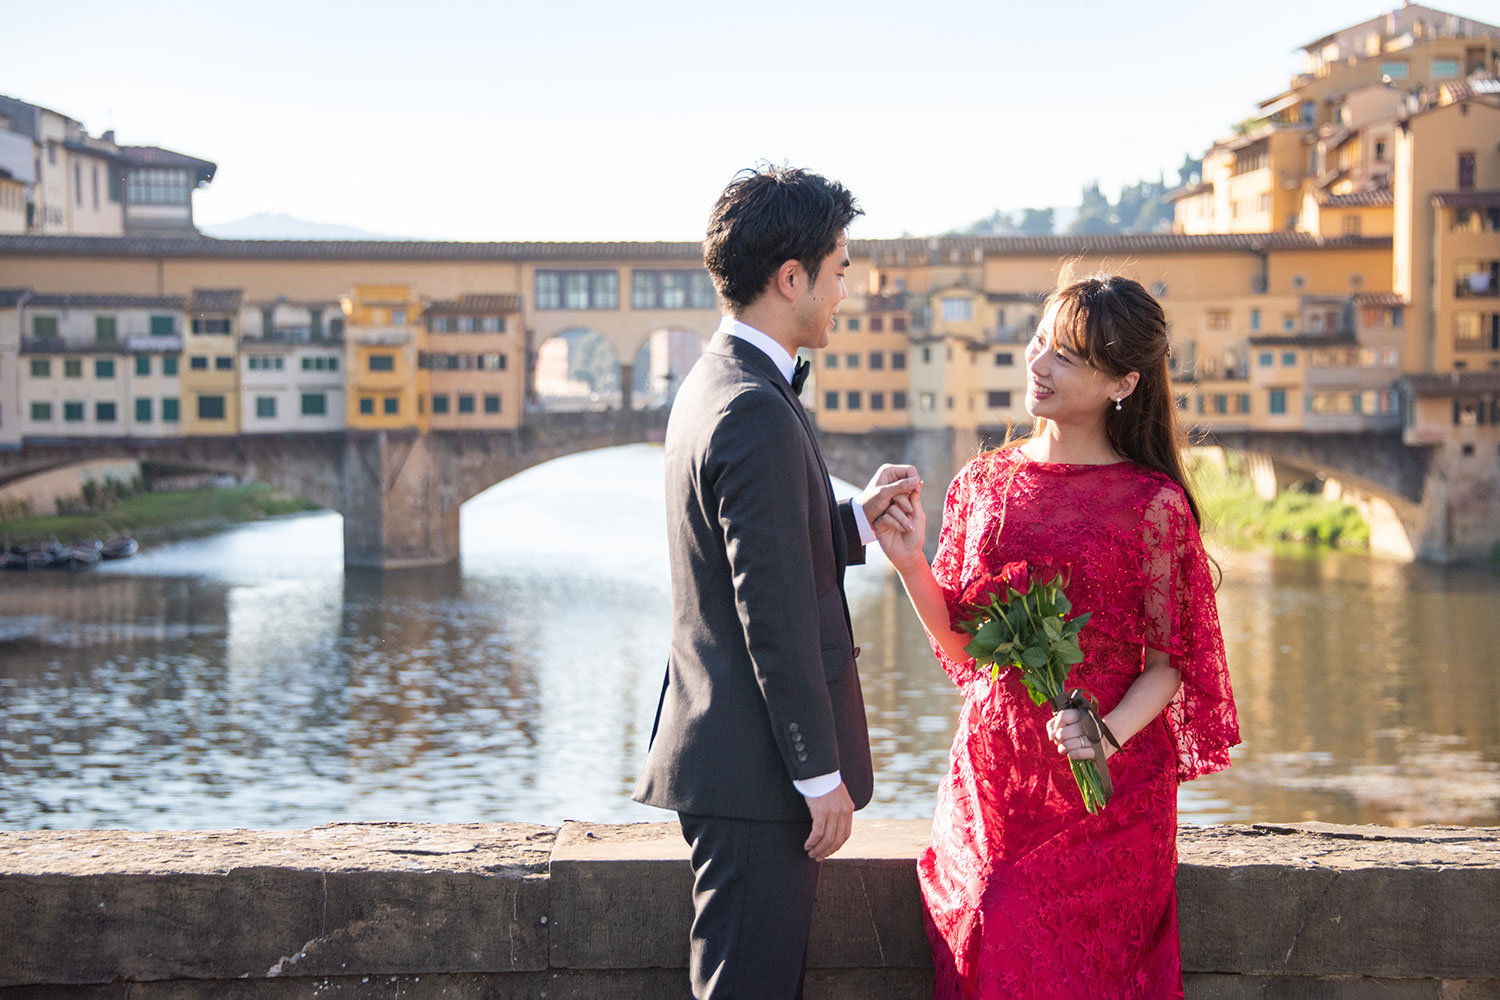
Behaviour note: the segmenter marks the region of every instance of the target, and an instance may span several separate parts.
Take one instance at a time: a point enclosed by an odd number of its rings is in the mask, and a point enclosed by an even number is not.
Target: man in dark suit
[[[846,229],[861,212],[845,187],[808,171],[772,167],[742,173],[722,192],[711,217],[703,257],[728,314],[675,397],[666,438],[667,513],[674,619],[671,653],[647,761],[633,796],[641,802],[678,811],[695,875],[690,961],[694,995],[699,998],[797,998],[820,863],[849,838],[853,811],[868,803],[873,789],[869,742],[843,581],[846,564],[863,562],[870,524],[889,508],[896,520],[910,516],[919,482],[911,466],[883,466],[856,500],[836,503],[807,415],[800,404],[793,361],[797,349],[827,347],[848,261]]]

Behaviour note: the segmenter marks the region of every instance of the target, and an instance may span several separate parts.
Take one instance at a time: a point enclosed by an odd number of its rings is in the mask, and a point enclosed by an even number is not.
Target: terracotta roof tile
[[[457,301],[433,301],[428,304],[426,312],[430,315],[467,314],[498,314],[519,313],[522,308],[521,296],[513,294],[474,294],[461,296]]]
[[[1342,195],[1326,195],[1319,200],[1322,207],[1355,207],[1394,206],[1394,194],[1390,188],[1376,188]]]
[[[243,296],[243,291],[239,289],[195,289],[191,299],[190,310],[195,313],[231,313],[238,312]]]
[[[44,294],[32,293],[24,303],[28,308],[84,309],[126,309],[130,308],[183,310],[185,303],[184,297],[137,296],[114,294],[87,295],[83,294]]]
[[[1481,208],[1500,207],[1500,190],[1479,191],[1438,192],[1432,195],[1432,200],[1435,205],[1446,207],[1462,207]]]
[[[1313,348],[1332,346],[1354,346],[1358,344],[1357,335],[1350,333],[1332,333],[1273,334],[1248,337],[1249,345],[1258,347],[1277,346]]]
[[[204,179],[211,179],[216,171],[217,166],[214,162],[205,160],[159,147],[151,146],[119,146],[118,157],[132,167],[187,169],[196,172]]]
[[[486,242],[220,240],[197,236],[173,237],[108,237],[0,235],[0,255],[30,255],[296,260],[561,261],[588,261],[672,259],[702,261],[699,242]],[[956,254],[969,263],[987,257],[1129,253],[1236,252],[1337,249],[1383,249],[1391,247],[1391,237],[1322,237],[1306,233],[1279,232],[1258,234],[1145,234],[1089,236],[1013,236],[918,238],[851,241],[851,253],[858,257],[874,257],[881,263],[926,261],[930,251],[948,257]]]
[[[1362,306],[1395,307],[1403,307],[1409,305],[1408,301],[1398,293],[1386,291],[1380,292],[1367,292],[1357,293],[1352,296],[1355,303]]]
[[[1438,396],[1469,393],[1500,393],[1500,372],[1489,371],[1479,372],[1454,372],[1445,373],[1427,373],[1406,375],[1400,380],[1402,385],[1417,396]]]

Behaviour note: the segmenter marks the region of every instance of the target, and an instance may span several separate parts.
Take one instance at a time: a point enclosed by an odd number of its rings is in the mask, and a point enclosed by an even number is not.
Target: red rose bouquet
[[[1084,660],[1077,638],[1090,617],[1090,612],[1066,618],[1073,607],[1063,591],[1070,581],[1069,567],[1046,558],[1037,562],[1007,562],[997,573],[983,575],[964,589],[953,619],[954,628],[974,637],[964,650],[981,666],[988,665],[992,682],[997,680],[1002,667],[1016,666],[1033,702],[1059,711],[1072,707],[1083,712],[1085,733],[1095,751],[1094,759],[1069,761],[1088,813],[1098,813],[1113,794],[1100,736],[1105,736],[1118,748],[1118,743],[1102,722],[1095,699],[1080,689],[1066,690],[1066,680],[1071,666]]]

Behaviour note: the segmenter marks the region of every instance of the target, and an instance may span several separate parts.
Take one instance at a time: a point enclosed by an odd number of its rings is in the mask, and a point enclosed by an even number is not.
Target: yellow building
[[[1398,290],[1410,300],[1414,321],[1406,330],[1407,352],[1417,361],[1405,383],[1410,399],[1404,430],[1406,442],[1441,444],[1448,460],[1458,462],[1495,461],[1500,393],[1500,152],[1493,138],[1500,133],[1500,108],[1472,99],[1438,106],[1409,119],[1397,146],[1398,170],[1410,176],[1412,182],[1397,187],[1395,252]]]
[[[0,310],[8,314],[0,324],[0,332],[22,331],[13,354],[9,337],[0,338],[0,364],[8,378],[0,414],[12,427],[8,440],[13,445],[21,440],[125,437],[148,438],[177,436],[180,389],[177,374],[181,341],[178,336],[184,304],[183,299],[114,295],[55,295],[16,290],[0,293]]]
[[[1407,119],[1397,144],[1398,185],[1396,190],[1394,251],[1395,291],[1409,301],[1415,322],[1407,327],[1409,371],[1445,371],[1488,366],[1492,356],[1479,349],[1487,315],[1493,315],[1500,291],[1500,236],[1488,211],[1500,201],[1500,153],[1494,140],[1500,133],[1500,108],[1474,100],[1432,108]]]
[[[525,329],[519,295],[466,295],[452,301],[433,301],[426,306],[427,342],[418,359],[419,370],[428,372],[430,428],[436,430],[518,428],[525,401]]]
[[[185,328],[182,332],[181,403],[181,432],[187,436],[239,434],[241,428],[238,351],[238,323],[242,294],[239,289],[196,289],[189,302]]]
[[[423,301],[409,285],[358,285],[341,302],[345,318],[347,426],[355,430],[428,430],[429,372],[418,363],[427,342]]]
[[[1307,67],[1284,92],[1262,101],[1257,115],[1237,125],[1235,135],[1215,143],[1204,156],[1201,183],[1173,192],[1176,231],[1188,234],[1277,231],[1288,228],[1325,235],[1388,235],[1397,128],[1406,117],[1443,99],[1443,90],[1471,86],[1467,81],[1493,81],[1500,68],[1500,28],[1413,3],[1304,45]]]
[[[26,187],[24,183],[16,179],[9,170],[0,166],[0,234],[22,233],[26,232]]]
[[[1286,91],[1262,102],[1262,113],[1289,113],[1315,125],[1335,123],[1340,96],[1368,87],[1388,83],[1410,94],[1433,93],[1443,83],[1476,75],[1500,75],[1500,27],[1419,4],[1403,3],[1400,7],[1366,21],[1323,36],[1303,46],[1305,67]]]
[[[816,411],[819,426],[824,430],[860,432],[873,429],[909,427],[910,420],[909,340],[911,317],[905,292],[888,295],[852,295],[840,309],[828,348],[812,353],[814,368],[808,408]]]

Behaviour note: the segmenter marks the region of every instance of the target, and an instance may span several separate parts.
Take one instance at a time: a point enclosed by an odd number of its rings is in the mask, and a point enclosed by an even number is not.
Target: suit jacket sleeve
[[[757,684],[763,696],[778,749],[792,780],[822,776],[840,768],[834,718],[822,654],[822,621],[831,600],[842,616],[842,599],[833,570],[832,530],[823,535],[819,552],[810,518],[828,510],[810,441],[797,415],[778,394],[750,391],[735,397],[714,436],[709,471],[715,479],[709,492],[715,499],[734,587],[735,604]],[[820,593],[813,561],[828,559],[831,594]]]
[[[853,512],[854,499],[851,498],[838,502],[838,513],[843,527],[845,542],[845,565],[862,565],[866,563],[865,553],[866,547],[861,540],[858,523]]]

